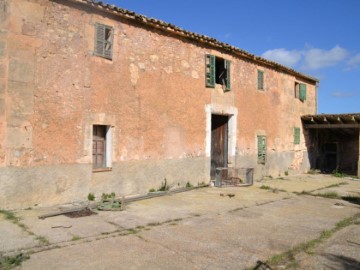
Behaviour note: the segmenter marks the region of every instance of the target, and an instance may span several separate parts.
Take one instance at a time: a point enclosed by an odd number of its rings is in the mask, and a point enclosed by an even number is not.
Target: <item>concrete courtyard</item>
[[[7,220],[4,214],[0,214],[0,255],[13,256],[20,253],[29,254],[30,258],[22,263],[18,269],[255,269],[258,260],[265,262],[276,255],[283,253],[322,236],[324,232],[336,228],[328,237],[316,242],[311,251],[299,248],[295,253],[289,268],[306,269],[360,269],[360,208],[358,204],[347,200],[342,200],[339,196],[360,197],[360,181],[355,179],[341,178],[325,175],[297,175],[261,181],[250,187],[234,188],[203,188],[166,196],[134,202],[126,206],[125,211],[100,211],[95,215],[77,218],[70,218],[63,215],[41,219],[37,216],[63,209],[70,206],[60,206],[52,208],[42,208],[38,206],[31,209],[14,211],[19,220]],[[338,223],[352,217],[352,223],[340,228]],[[337,194],[336,198],[326,198],[326,194]],[[312,196],[317,194],[324,196]]]

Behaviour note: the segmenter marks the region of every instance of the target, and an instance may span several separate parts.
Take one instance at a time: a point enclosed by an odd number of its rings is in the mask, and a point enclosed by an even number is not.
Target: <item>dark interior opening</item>
[[[226,85],[227,75],[226,65],[226,61],[224,59],[217,57],[216,56],[215,63],[215,80],[216,84]]]

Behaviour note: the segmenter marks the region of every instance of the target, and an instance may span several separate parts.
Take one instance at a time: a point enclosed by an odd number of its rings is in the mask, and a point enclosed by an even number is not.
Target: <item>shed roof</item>
[[[360,128],[360,113],[350,113],[348,114],[325,114],[309,115],[305,115],[301,117],[302,120],[305,128]]]
[[[156,19],[147,17],[143,15],[112,5],[107,4],[103,2],[94,0],[67,0],[70,1],[80,3],[114,15],[144,24],[166,32],[170,32],[178,36],[185,37],[191,40],[205,44],[209,46],[224,50],[234,55],[253,62],[291,75],[299,77],[315,84],[319,82],[319,80],[315,78],[280,64],[255,55],[234,46],[219,41],[213,38],[203,35],[188,31],[169,23]]]

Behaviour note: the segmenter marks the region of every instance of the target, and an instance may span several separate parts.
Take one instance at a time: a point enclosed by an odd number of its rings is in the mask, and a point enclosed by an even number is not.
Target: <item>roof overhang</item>
[[[354,113],[352,114],[327,114],[309,115],[305,115],[301,117],[303,124],[305,129],[320,129],[329,128],[333,129],[338,128],[349,128],[360,129],[360,113]]]
[[[319,81],[318,79],[277,63],[255,55],[226,43],[221,42],[213,38],[203,35],[188,31],[169,23],[142,15],[116,6],[107,4],[103,2],[94,0],[66,0],[75,3],[82,4],[95,9],[130,21],[134,21],[141,24],[181,37],[221,50],[225,51],[235,56],[269,68],[271,68],[290,75],[294,76],[314,85],[318,85]],[[52,0],[60,3],[64,4],[64,1],[60,0]]]

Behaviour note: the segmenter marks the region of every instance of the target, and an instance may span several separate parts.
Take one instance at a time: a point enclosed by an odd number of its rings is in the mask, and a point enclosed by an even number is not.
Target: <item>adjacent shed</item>
[[[318,169],[325,172],[341,171],[348,174],[360,176],[360,154],[359,150],[360,138],[360,113],[354,113],[350,114],[332,114],[306,115],[301,117],[304,129],[309,158],[312,169]]]

